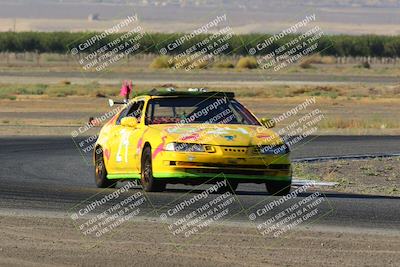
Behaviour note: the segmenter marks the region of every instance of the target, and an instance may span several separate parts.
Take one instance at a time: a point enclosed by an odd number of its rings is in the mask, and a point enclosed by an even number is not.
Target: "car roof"
[[[136,96],[139,98],[139,97],[148,96],[153,98],[154,97],[225,97],[232,98],[236,95],[232,92],[227,92],[209,91],[211,92],[203,91],[186,91],[164,90],[158,90],[154,89],[150,91],[142,93]]]

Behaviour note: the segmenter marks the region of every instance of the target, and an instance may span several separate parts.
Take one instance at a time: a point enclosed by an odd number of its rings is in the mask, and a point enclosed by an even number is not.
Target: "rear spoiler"
[[[109,106],[112,107],[117,104],[127,104],[123,101],[115,101],[112,99],[108,99]]]

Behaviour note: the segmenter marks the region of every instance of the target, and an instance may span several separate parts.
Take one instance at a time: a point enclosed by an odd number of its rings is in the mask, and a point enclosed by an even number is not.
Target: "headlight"
[[[168,151],[187,152],[205,152],[203,145],[197,144],[182,143],[172,142],[174,143],[169,143],[165,146],[165,150]]]
[[[266,145],[258,146],[257,148],[257,152],[264,155],[282,155],[286,154],[290,152],[288,145],[284,144],[280,144],[282,145]]]

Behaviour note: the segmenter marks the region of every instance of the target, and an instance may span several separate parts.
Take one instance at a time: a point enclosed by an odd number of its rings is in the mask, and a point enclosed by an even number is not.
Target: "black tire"
[[[215,193],[222,194],[228,192],[235,193],[239,184],[237,181],[227,180],[227,185],[219,188],[217,192]]]
[[[291,182],[282,182],[272,181],[266,183],[266,188],[269,194],[279,196],[283,196],[289,194],[291,189]]]
[[[152,173],[152,162],[151,149],[148,145],[143,151],[142,157],[141,168],[141,182],[143,190],[147,192],[160,192],[164,191],[166,187],[166,183],[159,181],[155,180]]]
[[[117,181],[107,179],[107,171],[104,162],[103,152],[102,149],[98,149],[100,150],[96,150],[95,163],[95,182],[97,187],[100,188],[113,188],[117,185]]]

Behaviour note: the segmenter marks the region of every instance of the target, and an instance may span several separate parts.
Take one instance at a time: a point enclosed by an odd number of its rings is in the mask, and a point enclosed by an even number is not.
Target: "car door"
[[[114,158],[113,159],[116,173],[124,174],[128,174],[137,173],[139,169],[139,166],[137,166],[137,158],[136,147],[142,131],[144,127],[135,128],[121,125],[121,120],[126,117],[135,117],[138,121],[139,126],[144,105],[144,101],[138,101],[131,104],[131,106],[127,108],[126,112],[117,119],[115,127],[112,138],[113,147],[115,150]]]

